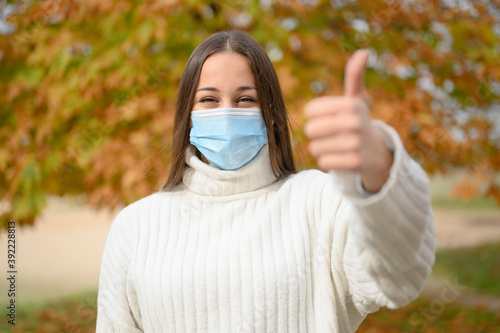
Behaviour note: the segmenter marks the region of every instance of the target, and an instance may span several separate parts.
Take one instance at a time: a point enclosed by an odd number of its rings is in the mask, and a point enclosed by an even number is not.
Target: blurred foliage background
[[[45,206],[47,195],[83,195],[93,207],[114,207],[119,204],[127,204],[160,189],[168,173],[170,145],[177,86],[185,63],[196,45],[213,32],[233,28],[245,30],[264,47],[277,70],[289,110],[295,123],[293,130],[297,160],[302,168],[314,167],[314,161],[307,153],[302,108],[308,100],[319,95],[341,94],[345,61],[358,48],[368,48],[371,53],[366,78],[368,91],[373,98],[372,116],[388,123],[396,128],[410,154],[431,174],[446,173],[459,168],[470,175],[451,191],[453,195],[466,199],[484,195],[500,201],[500,117],[499,106],[500,84],[500,1],[416,0],[296,0],[290,1],[268,0],[206,1],[197,0],[105,1],[90,0],[84,1],[57,0],[12,2],[0,0],[0,200],[3,204],[0,223],[4,228],[8,220],[31,225]]]

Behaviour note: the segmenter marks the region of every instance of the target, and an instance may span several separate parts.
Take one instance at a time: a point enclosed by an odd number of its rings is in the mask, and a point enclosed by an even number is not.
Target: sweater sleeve
[[[349,292],[356,307],[361,313],[370,313],[382,306],[396,308],[405,305],[417,296],[431,272],[435,257],[435,235],[434,222],[430,202],[428,179],[421,167],[407,154],[397,133],[393,128],[381,122],[373,122],[384,138],[388,147],[394,152],[394,161],[387,181],[379,192],[371,195],[361,192],[355,182],[359,181],[359,177],[331,172],[335,183],[340,186],[344,199],[338,210],[337,221],[347,224],[347,235],[342,261],[349,288]]]
[[[132,223],[134,211],[130,205],[118,214],[112,224],[106,241],[102,259],[99,282],[97,324],[96,332],[125,332],[129,333],[142,332],[140,325],[140,314],[136,294],[133,287],[128,278],[128,273],[137,233]]]

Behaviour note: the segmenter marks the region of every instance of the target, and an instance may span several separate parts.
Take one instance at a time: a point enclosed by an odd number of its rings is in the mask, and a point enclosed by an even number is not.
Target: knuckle
[[[308,146],[308,149],[312,156],[313,155],[315,158],[317,155],[317,143],[315,141],[311,141]]]
[[[314,122],[310,121],[304,127],[304,134],[309,138],[311,138],[314,133]]]
[[[327,160],[325,157],[321,157],[317,159],[317,165],[319,169],[323,170],[327,170],[329,167],[329,163],[328,165]]]

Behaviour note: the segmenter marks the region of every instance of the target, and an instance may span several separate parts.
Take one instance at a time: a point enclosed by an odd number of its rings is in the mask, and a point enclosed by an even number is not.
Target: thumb
[[[365,49],[360,49],[355,52],[349,59],[347,63],[345,71],[344,86],[344,95],[348,97],[356,97],[366,99],[365,84],[364,80],[366,64],[369,57],[369,52]]]

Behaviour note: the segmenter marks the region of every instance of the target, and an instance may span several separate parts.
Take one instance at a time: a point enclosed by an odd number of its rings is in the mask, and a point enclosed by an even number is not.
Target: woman
[[[406,153],[396,132],[381,122],[370,121],[363,85],[363,75],[367,52],[357,52],[349,62],[346,72],[345,96],[316,98],[305,107],[310,119],[305,131],[311,140],[310,150],[325,173],[315,170],[296,172],[292,157],[287,115],[275,71],[263,49],[244,32],[230,31],[211,35],[197,47],[186,64],[180,83],[174,127],[172,169],[163,190],[126,207],[113,222],[104,251],[99,285],[97,332],[354,332],[367,314],[384,306],[395,308],[406,304],[418,294],[430,272],[434,261],[435,235],[426,174]]]

